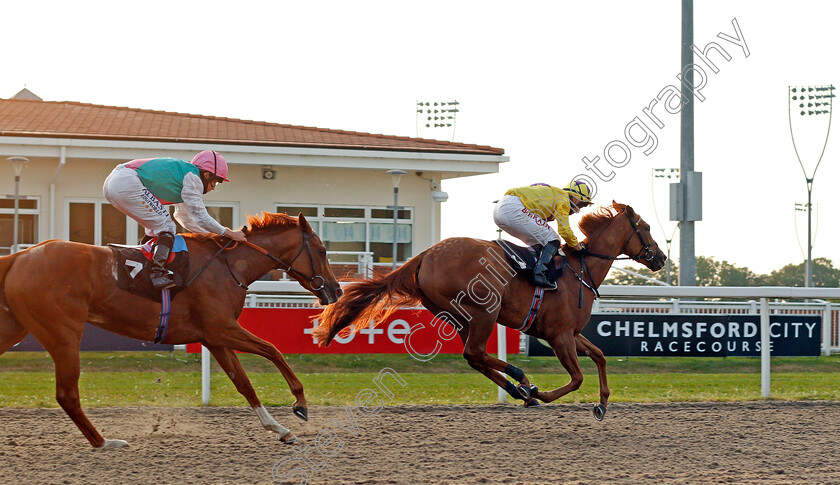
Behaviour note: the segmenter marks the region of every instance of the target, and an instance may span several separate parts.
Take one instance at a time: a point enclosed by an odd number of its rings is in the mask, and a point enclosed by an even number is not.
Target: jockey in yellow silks
[[[549,289],[556,289],[556,284],[547,280],[545,274],[548,264],[559,249],[561,236],[571,248],[578,251],[582,249],[569,224],[569,216],[592,203],[592,191],[584,181],[575,180],[561,189],[547,184],[534,184],[530,186],[509,189],[494,208],[494,221],[501,229],[531,246],[536,246],[540,253],[534,271],[534,279],[537,284]],[[556,220],[558,229],[556,233],[548,224],[551,220]]]

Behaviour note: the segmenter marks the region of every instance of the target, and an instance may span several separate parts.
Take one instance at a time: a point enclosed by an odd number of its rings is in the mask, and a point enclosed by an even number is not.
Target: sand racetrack
[[[89,409],[88,415],[105,437],[129,440],[129,449],[94,452],[61,409],[0,409],[0,479],[5,483],[171,483],[175,484],[270,483],[283,474],[294,484],[306,473],[309,483],[469,483],[794,483],[840,483],[840,402],[750,402],[746,403],[612,404],[604,422],[595,422],[588,405],[549,405],[530,410],[512,405],[390,406],[371,416],[361,415],[356,407],[312,407],[307,424],[293,417],[289,408],[270,408],[272,415],[299,435],[300,443],[292,447],[270,439],[250,408],[160,408],[142,407]],[[346,412],[354,411],[356,430]]]

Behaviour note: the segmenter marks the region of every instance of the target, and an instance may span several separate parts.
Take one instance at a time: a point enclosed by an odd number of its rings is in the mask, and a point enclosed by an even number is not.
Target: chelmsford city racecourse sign
[[[608,356],[756,356],[761,356],[760,327],[760,317],[756,315],[650,315],[594,314],[582,333]],[[770,352],[776,356],[818,356],[820,351],[821,317],[800,315],[770,315]]]

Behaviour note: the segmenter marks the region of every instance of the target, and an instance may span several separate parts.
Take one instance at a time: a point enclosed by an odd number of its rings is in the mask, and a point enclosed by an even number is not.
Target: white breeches
[[[164,232],[176,233],[176,226],[168,211],[163,205],[142,183],[137,175],[135,170],[127,168],[123,165],[118,165],[106,179],[103,188],[105,197],[111,205],[135,220],[145,228],[145,234],[153,238]]]
[[[559,240],[559,236],[556,231],[549,226],[548,222],[525,208],[520,199],[512,195],[505,195],[496,205],[494,209],[494,221],[498,226],[509,234],[519,239],[530,246],[538,244],[545,245],[548,241]]]

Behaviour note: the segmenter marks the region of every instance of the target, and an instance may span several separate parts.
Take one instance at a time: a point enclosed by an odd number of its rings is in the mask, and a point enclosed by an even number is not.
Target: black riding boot
[[[548,268],[548,266],[559,249],[560,245],[559,241],[554,240],[547,242],[540,254],[534,269],[534,281],[536,285],[552,290],[557,288],[556,283],[548,281],[545,274]]]
[[[175,286],[174,274],[164,267],[167,261],[174,243],[174,235],[171,233],[160,233],[154,251],[150,277],[153,287],[157,290],[161,290]]]

